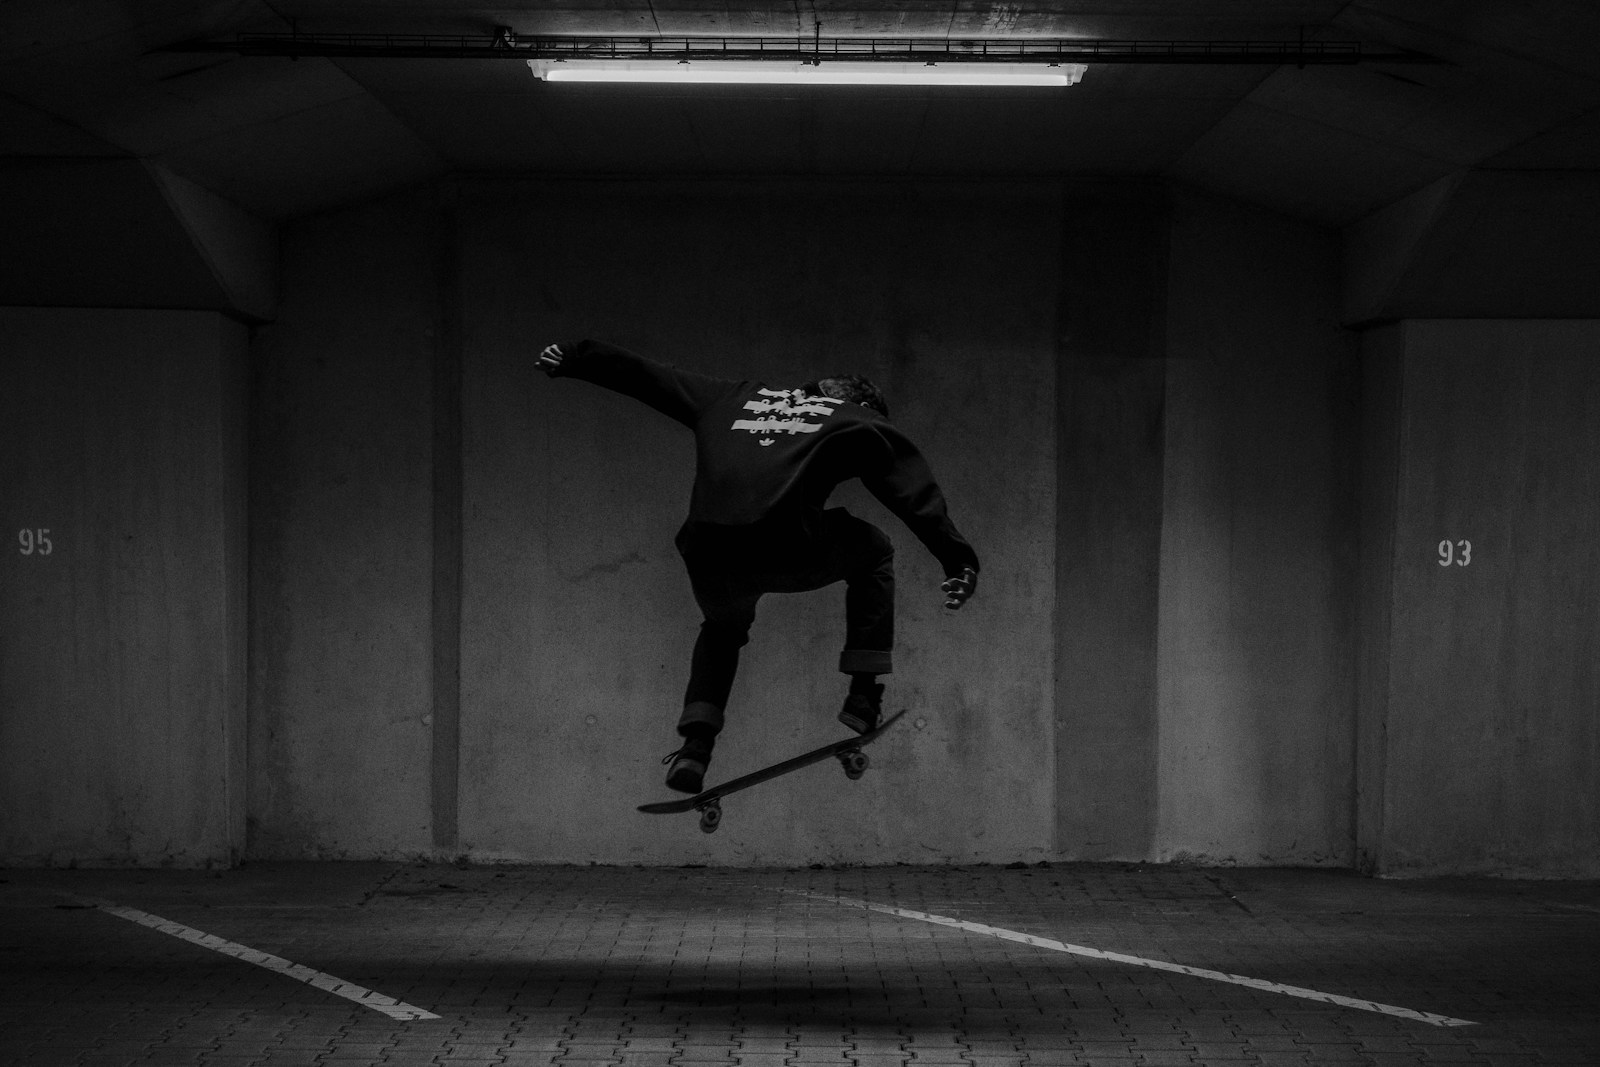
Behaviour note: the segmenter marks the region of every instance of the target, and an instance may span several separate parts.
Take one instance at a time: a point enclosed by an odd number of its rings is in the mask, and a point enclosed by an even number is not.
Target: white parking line
[[[1477,1025],[1471,1021],[1232,974],[1080,946],[1010,930],[933,914],[847,898],[783,889],[782,892],[837,904],[936,924],[1056,951],[1097,959],[1182,974],[1345,1007],[1376,1012],[1442,1027],[1455,1027]]]
[[[107,902],[95,902],[100,910],[192,943],[259,966],[353,1001],[401,1021],[437,1019],[441,1016],[330,975],[267,953],[203,932],[140,910]]]

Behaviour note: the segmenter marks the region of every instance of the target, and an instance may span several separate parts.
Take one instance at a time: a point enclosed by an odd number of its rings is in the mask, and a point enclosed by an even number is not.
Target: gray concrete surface
[[[1194,195],[1175,200],[1169,291],[1157,656],[1154,802],[1157,825],[1148,858],[1344,866],[1350,862],[1354,601],[1347,576],[1355,558],[1353,434],[1355,351],[1350,336],[1336,325],[1337,247],[1319,230]]]
[[[6,311],[9,325],[3,626],[4,862],[206,865],[234,858],[450,858],[734,864],[1099,858],[1592,877],[1600,847],[1594,697],[1594,325],[1590,322],[1421,321],[1369,330],[1360,362],[1339,320],[1338,246],[1333,233],[1162,184],[454,181],[287,226],[279,317],[252,337],[249,479],[239,473],[241,326],[150,312]],[[979,598],[956,617],[939,609],[933,561],[858,489],[837,498],[897,534],[902,635],[888,702],[913,712],[862,783],[801,776],[770,787],[713,838],[633,812],[656,797],[697,617],[671,543],[690,484],[688,435],[648,410],[581,383],[544,381],[527,360],[548,339],[595,333],[708,372],[789,381],[854,366],[885,381],[899,422],[921,441],[986,565]],[[839,596],[835,590],[765,602],[713,776],[738,774],[834,737]],[[37,529],[87,531],[99,555],[25,556],[16,536]],[[1437,566],[1443,539],[1477,551],[1470,568]]]
[[[1386,706],[1383,713],[1383,828],[1377,847],[1380,869],[1413,873],[1474,870],[1592,877],[1600,871],[1600,736],[1595,715],[1600,684],[1600,399],[1600,371],[1594,360],[1600,322],[1416,321],[1400,327],[1401,376]]]
[[[1600,888],[1594,883],[1363,879],[1345,872],[1112,865],[770,869],[407,866],[388,864],[256,864],[228,872],[0,871],[0,1062],[26,1067],[417,1065],[545,1065],[801,1067],[1155,1065],[1582,1065],[1600,1060],[1593,992],[1600,933]]]
[[[1054,478],[1055,195],[1050,186],[485,184],[462,191],[459,259],[466,333],[461,848],[475,857],[636,862],[801,863],[849,858],[898,860],[1046,858],[1053,841],[1051,692]],[[888,706],[911,709],[904,728],[874,746],[879,772],[848,784],[831,765],[777,784],[711,839],[634,814],[634,805],[665,796],[659,758],[673,748],[689,653],[700,619],[671,539],[685,516],[694,460],[688,431],[636,402],[577,381],[544,379],[529,362],[547,340],[601,336],[655,358],[722,377],[791,385],[831,373],[866,373],[886,389],[895,421],[924,451],[959,525],[983,558],[982,596],[957,616],[942,609],[940,566],[898,521],[855,484],[832,501],[881,526],[897,543],[897,648]],[[835,739],[847,680],[839,672],[843,587],[763,600],[719,741],[714,774],[741,774]]]
[[[0,308],[0,530],[0,857],[21,864],[232,864],[244,843],[244,510],[245,330],[213,312]]]
[[[433,220],[426,199],[402,201],[410,211],[380,206],[291,227],[283,251],[285,271],[280,318],[255,334],[251,466],[251,688],[250,779],[251,849],[259,854],[297,858],[424,854],[431,848],[431,769],[432,379],[439,320]]]
[[[1170,215],[1167,191],[1159,186],[1126,184],[1114,198],[1101,188],[1064,197],[1058,377],[1055,662],[1057,844],[1062,853],[1090,860],[1149,855],[1156,825],[1157,648],[1160,599]]]
[[[1351,352],[1333,325],[1336,247],[1327,233],[1190,195],[1168,231],[1160,186],[1129,202],[1126,189],[1029,185],[505,183],[476,181],[291,228],[283,317],[260,334],[268,392],[257,464],[264,559],[295,543],[297,565],[259,573],[255,856],[393,856],[453,848],[476,858],[730,863],[1204,856],[1230,862],[1348,863],[1351,613],[1333,576],[1349,552],[1347,444],[1336,421]],[[655,795],[697,617],[671,543],[691,479],[688,436],[647,409],[583,384],[543,381],[526,361],[545,340],[589,333],[716,374],[785,381],[855,366],[885,381],[899,422],[921,442],[986,566],[980,598],[959,617],[938,609],[934,563],[900,530],[900,660],[888,699],[913,711],[905,736],[885,741],[881,771],[849,790],[783,789],[713,842],[636,820],[632,806]],[[1052,570],[1096,529],[1092,511],[1057,506],[1058,474],[1087,467],[1055,452],[1057,362],[1091,355],[1062,306],[1137,308],[1100,264],[1112,248],[1151,291],[1148,341],[1184,368],[1161,388],[1164,426],[1226,426],[1235,443],[1197,438],[1160,459],[1165,509],[1141,517],[1162,540],[1160,662],[1137,667],[1163,696],[1140,734],[1111,707],[1088,709],[1079,692],[1117,692],[1110,662],[1091,653],[1057,677],[1063,626],[1092,637],[1108,616],[1106,605],[1063,613]],[[744,664],[717,773],[749,770],[831,737],[838,596],[768,598]],[[1230,571],[1249,595],[1220,615],[1205,604],[1230,593],[1197,562],[1216,508],[1222,526],[1258,527],[1262,540],[1239,542]],[[430,513],[460,509],[460,571],[422,573]],[[433,365],[459,364],[460,406],[429,404],[422,335],[435,326]],[[460,647],[459,705],[406,742],[399,736],[440,706],[444,646]],[[424,500],[425,445],[459,419],[460,455],[433,455],[432,501]],[[328,479],[365,473],[367,519],[348,514]],[[896,533],[897,523],[856,489],[837,499]],[[1145,564],[1098,579],[1114,603]],[[431,596],[433,676],[422,648],[423,596]],[[1201,635],[1249,650],[1230,660],[1189,641]],[[441,604],[460,603],[459,633],[439,631]],[[1128,760],[1160,771],[1143,786],[1120,772]],[[432,774],[431,834],[414,813]],[[297,634],[323,615],[334,629],[309,642]],[[1155,219],[1157,240],[1123,244]],[[340,633],[369,635],[355,656]]]

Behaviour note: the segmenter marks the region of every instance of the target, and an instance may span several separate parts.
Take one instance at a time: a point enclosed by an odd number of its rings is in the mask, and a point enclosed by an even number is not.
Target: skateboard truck
[[[851,748],[835,754],[847,777],[854,781],[861,778],[870,765],[870,758],[858,748]]]

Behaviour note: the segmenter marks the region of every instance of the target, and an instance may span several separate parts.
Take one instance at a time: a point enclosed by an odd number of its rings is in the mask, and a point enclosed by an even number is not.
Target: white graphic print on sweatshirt
[[[759,399],[745,402],[744,408],[762,416],[754,419],[736,419],[730,428],[763,435],[758,444],[769,447],[774,440],[768,435],[781,432],[791,434],[818,432],[821,422],[809,422],[796,416],[810,415],[831,416],[842,401],[834,398],[809,396],[802,390],[786,390],[776,391],[763,388],[758,391],[759,395],[771,399]]]

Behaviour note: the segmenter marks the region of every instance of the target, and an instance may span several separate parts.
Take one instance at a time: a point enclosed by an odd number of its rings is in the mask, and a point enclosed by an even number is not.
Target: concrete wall
[[[285,233],[280,317],[257,332],[254,347],[251,465],[250,851],[253,856],[287,858],[423,855],[431,852],[432,671],[432,377],[439,332],[436,213],[430,197],[397,200],[297,224]]]
[[[1386,741],[1385,734],[1388,709],[1395,530],[1401,433],[1401,377],[1405,367],[1402,326],[1396,324],[1363,332],[1360,342],[1360,389],[1358,505],[1360,531],[1356,583],[1358,607],[1356,672],[1357,700],[1354,791],[1356,866],[1371,873],[1379,867],[1378,853],[1383,836]]]
[[[212,314],[11,309],[0,316],[7,370],[0,682],[0,857],[11,863],[228,863],[247,839],[249,855],[744,863],[1072,858],[1357,865],[1388,874],[1457,870],[1592,876],[1600,833],[1595,730],[1596,396],[1595,323],[1414,321],[1366,333],[1359,369],[1337,315],[1333,235],[1165,187],[474,182],[419,192],[290,227],[282,315],[253,346],[249,615],[244,611],[243,329]],[[531,371],[538,345],[594,333],[706,371],[781,381],[857,367],[887,384],[900,422],[923,443],[986,567],[980,597],[959,616],[938,609],[937,568],[901,531],[901,652],[889,702],[912,713],[859,784],[823,766],[737,805],[718,836],[633,811],[658,785],[697,619],[672,543],[691,477],[688,434],[619,396]],[[835,735],[839,594],[834,590],[764,602],[716,769],[734,775]],[[245,620],[251,648],[248,793],[243,719]],[[851,488],[839,500],[896,532],[877,504]],[[52,554],[23,554],[22,529],[50,529]]]
[[[1354,598],[1337,576],[1353,567],[1353,357],[1334,321],[1337,251],[1330,234],[1158,186],[563,183],[470,182],[290,227],[283,315],[258,344],[252,855],[467,855],[482,859],[767,863],[1073,857],[1315,863],[1350,861]],[[717,836],[633,811],[657,796],[698,618],[672,544],[692,477],[689,435],[644,407],[582,383],[544,380],[529,363],[544,342],[593,334],[711,373],[783,382],[854,367],[883,380],[900,421],[922,443],[986,565],[979,598],[958,616],[940,610],[935,563],[901,530],[900,661],[888,698],[910,721],[875,750],[877,772],[852,785],[825,766],[738,804]],[[747,771],[837,735],[840,589],[764,601],[717,758],[717,776]],[[895,533],[898,525],[857,488],[837,499]]]
[[[1058,668],[1060,852],[1080,858],[1238,863],[1345,864],[1351,855],[1354,598],[1346,577],[1354,562],[1354,348],[1336,322],[1338,243],[1326,232],[1220,201],[1157,187],[1069,200],[1066,228],[1091,246],[1064,291],[1059,540]]]
[[[1051,428],[1055,272],[1054,191],[1033,188],[467,184],[432,198],[403,198],[289,228],[282,316],[258,338],[254,487],[251,854],[264,857],[443,854],[540,860],[786,862],[1046,856],[1052,847],[1051,618],[1054,443]],[[671,541],[685,510],[693,460],[688,434],[645,408],[582,383],[546,381],[530,364],[543,342],[591,333],[713,373],[788,382],[851,367],[879,377],[894,398],[895,419],[924,444],[962,526],[985,556],[983,598],[957,617],[942,612],[937,564],[901,529],[901,649],[889,701],[912,710],[906,728],[876,747],[877,772],[851,787],[831,765],[771,790],[707,839],[689,818],[664,821],[633,810],[664,793],[659,757],[669,749],[698,616]],[[841,589],[765,601],[718,754],[718,773],[738,774],[836,736]],[[836,499],[893,531],[897,523],[861,491]]]
[[[245,562],[244,329],[213,313],[18,309],[0,311],[0,523],[0,863],[217,864],[237,857],[389,857],[735,863],[1070,858],[1355,865],[1393,875],[1448,871],[1595,876],[1600,842],[1595,697],[1600,425],[1596,321],[1412,321],[1366,332],[1359,364],[1340,328],[1334,235],[1163,185],[466,182],[297,223],[287,231],[281,317],[256,333],[250,373],[249,556]],[[859,784],[823,765],[733,803],[718,835],[632,810],[656,796],[698,618],[671,544],[691,478],[688,434],[647,409],[586,384],[543,379],[529,363],[543,342],[590,333],[716,374],[785,381],[856,368],[885,382],[899,422],[921,441],[986,564],[979,598],[957,616],[940,610],[935,563],[859,489],[838,497],[899,541],[902,635],[889,704],[911,710]],[[733,775],[835,736],[840,591],[764,601],[716,768]],[[53,551],[28,553],[18,532],[43,528]],[[246,620],[249,627],[249,770],[245,775]]]
[[[654,862],[778,863],[1043,858],[1052,850],[1053,366],[1057,248],[1055,191],[1032,186],[532,184],[468,185],[459,208],[464,369],[465,511],[461,727],[461,849],[481,857]],[[859,490],[835,498],[894,535],[898,547],[899,641],[887,703],[911,709],[905,725],[872,749],[875,772],[852,784],[830,763],[732,801],[717,836],[701,835],[691,815],[665,820],[635,813],[636,804],[666,796],[659,757],[679,744],[674,729],[698,616],[671,539],[685,512],[694,459],[688,432],[636,403],[579,382],[545,380],[529,363],[545,341],[595,335],[710,374],[788,384],[851,368],[880,380],[899,424],[923,446],[960,524],[985,561],[981,597],[958,616],[942,611],[937,564],[895,519]],[[764,599],[716,756],[716,776],[744,773],[835,738],[845,679],[834,670],[842,631],[842,586],[807,595]]]
[[[1170,257],[1157,667],[1158,713],[1153,859],[1344,866],[1351,858],[1355,597],[1349,578],[1355,562],[1356,353],[1353,339],[1338,326],[1339,245],[1329,232],[1219,201],[1181,193],[1174,202]]]
[[[244,840],[244,328],[211,312],[0,308],[0,525],[5,537],[0,570],[0,864],[226,865],[237,859]],[[31,552],[20,532],[47,530],[48,553],[35,533]]]
[[[1458,871],[1593,877],[1600,872],[1600,736],[1596,723],[1600,638],[1600,406],[1600,370],[1593,358],[1600,336],[1597,321],[1410,321],[1370,334],[1364,356],[1374,416],[1367,433],[1374,486],[1393,486],[1393,535],[1363,562],[1365,584],[1390,593],[1372,630],[1363,689],[1363,853],[1370,867],[1388,874]]]
[[[1057,847],[1060,854],[1087,859],[1146,859],[1154,842],[1158,732],[1156,667],[1159,611],[1170,227],[1170,193],[1163,185],[1118,184],[1069,190],[1063,204],[1057,417],[1056,613]]]

